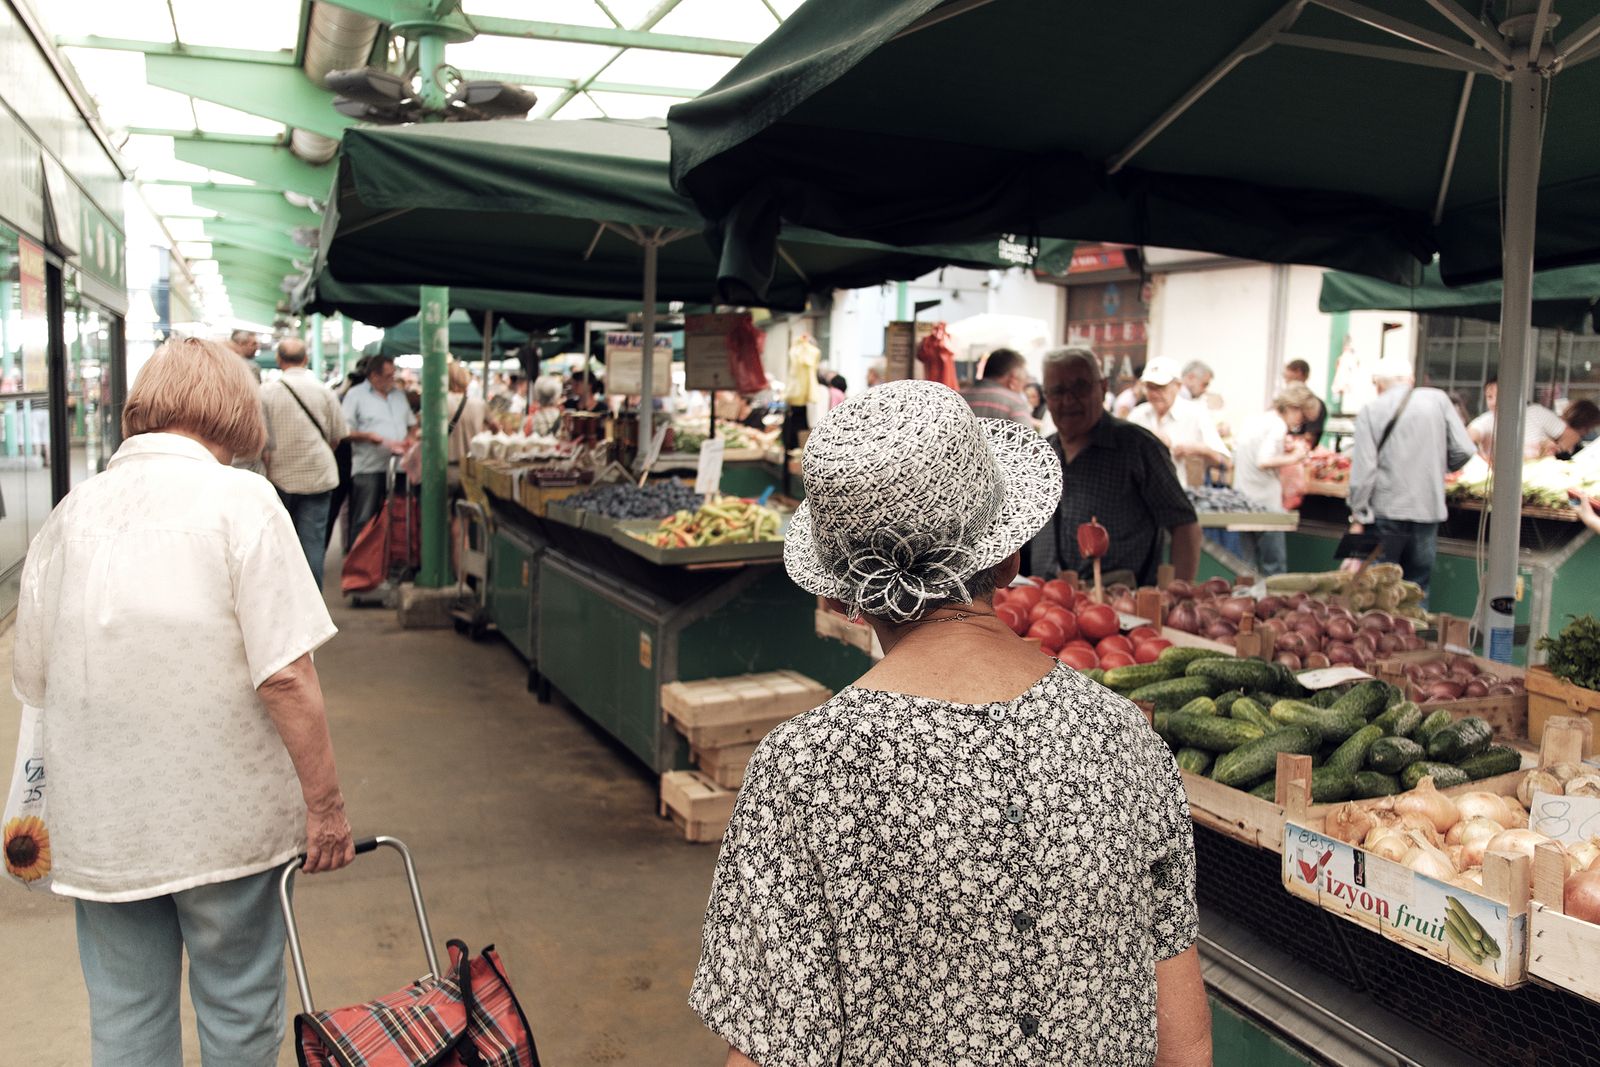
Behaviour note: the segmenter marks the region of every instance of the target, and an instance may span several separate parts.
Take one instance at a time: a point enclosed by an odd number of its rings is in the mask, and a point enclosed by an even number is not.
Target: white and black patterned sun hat
[[[1062,489],[1061,466],[1054,450],[1032,427],[1008,420],[978,419],[958,393],[930,381],[899,381],[882,385],[833,409],[819,422],[806,443],[801,469],[806,496],[787,530],[784,557],[789,576],[805,591],[840,600],[856,611],[899,622],[913,620],[940,603],[968,600],[965,581],[1019,550],[1054,515]]]

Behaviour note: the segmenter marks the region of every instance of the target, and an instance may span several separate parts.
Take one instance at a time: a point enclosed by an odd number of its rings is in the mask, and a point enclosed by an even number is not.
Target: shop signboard
[[[728,347],[728,339],[738,322],[750,316],[740,314],[688,315],[685,320],[685,360],[686,388],[693,390],[715,391],[736,389],[736,379],[732,369]]]
[[[636,332],[607,332],[605,354],[606,370],[606,390],[609,395],[640,396],[643,391],[643,334]],[[658,333],[654,339],[654,355],[652,367],[652,395],[665,396],[670,394],[673,349],[671,336]]]
[[[49,330],[46,279],[46,263],[43,247],[26,238],[20,238],[18,243],[19,293],[20,316],[22,323],[22,380],[18,391],[44,391],[48,386],[48,347]]]
[[[913,379],[919,377],[915,359],[917,347],[923,339],[933,332],[936,323],[926,322],[895,321],[885,327],[884,351],[885,381],[892,381]]]
[[[1478,979],[1500,986],[1516,986],[1526,980],[1527,910],[1525,860],[1513,867],[1504,857],[1485,856],[1485,880],[1492,884],[1491,867],[1497,863],[1510,868],[1508,882],[1521,878],[1523,889],[1518,907],[1451,883],[1436,880],[1290,820],[1284,825],[1282,879],[1288,892],[1417,951],[1440,959]]]

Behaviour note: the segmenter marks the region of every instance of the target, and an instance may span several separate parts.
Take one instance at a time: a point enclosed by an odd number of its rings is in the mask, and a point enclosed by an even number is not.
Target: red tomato
[[[1004,605],[1010,596],[1009,590],[1002,588],[995,591],[990,602],[997,608]]]
[[[1030,576],[1027,580],[1035,586],[1042,589],[1046,583],[1046,579],[1041,576]]]
[[[1134,653],[1134,644],[1127,638],[1117,633],[1104,638],[1097,642],[1096,647],[1097,654],[1103,656],[1109,652],[1116,651],[1130,654]]]
[[[1164,639],[1155,639],[1141,642],[1136,645],[1134,652],[1135,661],[1142,664],[1155,662],[1162,650],[1171,646],[1171,642]]]
[[[1037,586],[1028,585],[1013,587],[1007,604],[1016,606],[1027,612],[1042,599],[1043,593]]]
[[[1147,640],[1161,639],[1161,633],[1151,626],[1140,626],[1130,631],[1127,635],[1135,646]]]
[[[1029,622],[1036,622],[1046,617],[1048,613],[1053,606],[1053,602],[1043,599],[1036,604],[1034,604],[1028,613]]]
[[[1057,656],[1059,661],[1076,670],[1083,671],[1093,669],[1101,665],[1093,651],[1070,645],[1061,649]]]
[[[1120,627],[1117,613],[1108,605],[1092,605],[1079,611],[1078,616],[1079,629],[1083,636],[1092,641],[1098,641],[1118,633]]]
[[[1094,602],[1091,595],[1085,592],[1081,592],[1075,595],[1073,606],[1073,610],[1081,614],[1087,607],[1094,606]]]
[[[1026,633],[1029,624],[1024,613],[1013,604],[1005,604],[996,608],[996,615],[1003,622],[1015,633],[1020,636]]]
[[[1075,591],[1066,581],[1055,579],[1045,583],[1043,590],[1045,597],[1063,605],[1069,607],[1074,603]]]
[[[1025,636],[1031,639],[1037,638],[1046,652],[1053,653],[1061,648],[1065,641],[1065,637],[1060,626],[1047,618],[1042,618],[1032,624]]]
[[[1100,666],[1108,670],[1116,667],[1131,666],[1136,662],[1134,656],[1125,652],[1113,651],[1099,658]]]
[[[1079,637],[1079,629],[1076,615],[1066,608],[1059,605],[1052,605],[1046,616],[1060,625],[1067,639],[1071,640]]]

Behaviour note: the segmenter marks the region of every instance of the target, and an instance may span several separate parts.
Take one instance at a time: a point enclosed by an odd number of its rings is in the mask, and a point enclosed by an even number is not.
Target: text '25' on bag
[[[24,705],[15,765],[0,817],[0,857],[5,875],[31,891],[48,891],[51,883],[51,849],[46,812],[46,776],[43,746],[43,727],[40,709]]]

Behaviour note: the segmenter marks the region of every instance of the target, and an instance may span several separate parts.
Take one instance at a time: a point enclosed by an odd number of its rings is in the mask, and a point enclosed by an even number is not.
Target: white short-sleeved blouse
[[[139,900],[257,873],[289,859],[302,848],[305,808],[290,758],[255,688],[336,633],[287,514],[267,480],[222,464],[193,439],[171,434],[145,434],[128,439],[102,474],[79,485],[58,505],[33,543],[25,564],[15,632],[14,687],[18,698],[43,710],[56,893],[105,903]]]

